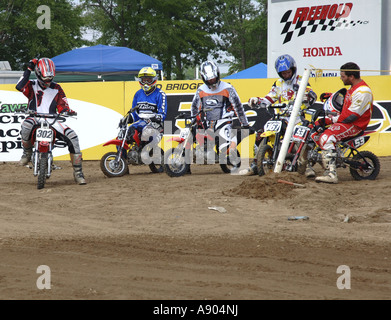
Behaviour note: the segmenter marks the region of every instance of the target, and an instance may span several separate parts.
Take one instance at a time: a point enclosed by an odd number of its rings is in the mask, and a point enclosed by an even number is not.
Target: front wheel
[[[378,175],[380,171],[380,161],[376,155],[369,151],[363,151],[359,153],[361,154],[356,154],[352,159],[355,164],[354,166],[350,166],[350,173],[355,180],[375,180]]]
[[[266,144],[260,146],[257,152],[256,159],[258,175],[262,176],[268,173],[273,172],[274,168],[273,153],[273,149],[270,145]]]
[[[117,160],[117,153],[115,152],[108,152],[101,158],[100,163],[100,167],[102,171],[106,176],[110,178],[113,177],[119,177],[123,176],[128,173],[129,173],[129,169],[128,167],[127,160],[122,156]]]
[[[44,188],[48,171],[48,154],[46,153],[40,153],[39,155],[38,164],[39,168],[38,169],[38,178],[37,189],[41,189]]]
[[[219,164],[221,168],[224,173],[232,173],[236,171],[240,168],[241,162],[240,154],[238,150],[236,148],[235,151],[236,154],[232,154],[228,155],[223,164]]]
[[[186,163],[185,150],[182,145],[178,145],[176,148],[172,148],[168,150],[165,154],[164,159],[164,168],[167,175],[171,177],[177,177],[185,175],[189,170],[190,168],[190,164]]]

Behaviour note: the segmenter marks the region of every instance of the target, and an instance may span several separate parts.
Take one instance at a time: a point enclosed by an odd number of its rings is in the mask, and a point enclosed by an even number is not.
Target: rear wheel
[[[113,177],[119,177],[123,176],[128,173],[129,173],[129,169],[128,167],[127,160],[122,156],[117,160],[117,153],[115,152],[108,152],[101,158],[100,163],[100,167],[102,171],[106,176],[110,178]]]
[[[380,162],[377,156],[369,151],[364,151],[360,152],[361,156],[357,154],[351,159],[356,162],[356,166],[350,166],[350,172],[352,176],[355,180],[375,180],[378,175],[380,171]]]
[[[44,188],[46,180],[48,169],[48,154],[46,153],[41,153],[39,154],[38,165],[39,165],[38,172],[38,178],[37,189],[41,189]]]
[[[159,146],[158,151],[159,153],[160,151],[160,161],[156,161],[156,163],[153,162],[149,164],[149,166],[150,170],[154,173],[160,173],[164,172],[164,151]],[[150,155],[152,158],[153,154],[153,150],[150,151]]]

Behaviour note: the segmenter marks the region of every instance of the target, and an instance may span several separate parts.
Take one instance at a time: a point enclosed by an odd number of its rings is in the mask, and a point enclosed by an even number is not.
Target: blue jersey
[[[166,116],[167,111],[166,106],[166,94],[157,87],[152,93],[146,94],[142,88],[135,93],[132,104],[132,108],[138,105],[138,110],[132,113],[132,115],[134,122],[138,121],[140,119],[139,114],[155,114],[153,115],[159,114],[161,117],[161,121],[164,121]]]

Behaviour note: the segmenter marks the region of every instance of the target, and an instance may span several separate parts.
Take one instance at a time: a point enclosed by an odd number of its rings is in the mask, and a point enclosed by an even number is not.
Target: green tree
[[[167,0],[163,1],[149,0],[131,0],[127,1],[117,0],[88,0],[84,2],[89,26],[93,29],[100,31],[101,36],[96,42],[103,44],[125,46],[152,56],[162,61],[167,79],[184,79],[186,69],[197,65],[209,56],[216,57],[219,47],[212,35],[217,31],[216,16],[218,5],[222,0]]]
[[[230,73],[239,71],[247,68],[261,62],[267,63],[267,0],[227,0],[225,5],[221,10],[222,26],[218,32],[222,42],[222,47],[225,47],[228,54],[235,59],[230,64]]]
[[[70,0],[5,0],[0,2],[0,60],[5,60],[10,62],[12,69],[18,70],[22,70],[27,62],[34,57],[53,57],[57,55],[81,46],[87,43],[82,37],[83,20],[80,7],[73,5]],[[49,11],[36,11],[42,5],[46,6],[50,11],[49,21],[51,29],[47,29],[39,25],[39,19],[45,14],[49,14]]]

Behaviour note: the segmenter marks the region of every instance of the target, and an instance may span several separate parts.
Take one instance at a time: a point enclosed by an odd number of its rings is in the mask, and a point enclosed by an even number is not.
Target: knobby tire
[[[39,155],[38,166],[39,164],[38,174],[38,178],[37,189],[41,189],[45,186],[48,169],[48,154],[46,153],[40,153]]]

